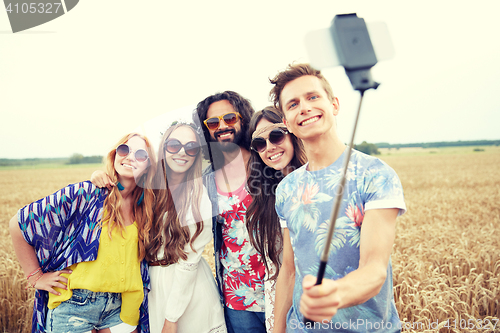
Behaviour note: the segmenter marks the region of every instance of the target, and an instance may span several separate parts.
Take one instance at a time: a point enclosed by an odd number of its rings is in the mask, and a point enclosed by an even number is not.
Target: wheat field
[[[500,332],[500,167],[500,147],[484,147],[485,151],[473,153],[471,147],[448,150],[433,149],[432,153],[426,152],[385,151],[381,158],[396,170],[403,185],[408,212],[398,219],[396,239],[392,256],[395,300],[403,332]],[[8,221],[22,206],[49,194],[68,184],[88,179],[96,165],[68,168],[48,168],[13,170],[0,170],[0,332],[30,332],[33,290],[25,290],[26,282],[13,251],[8,230]],[[212,251],[208,245],[203,255],[213,265]]]

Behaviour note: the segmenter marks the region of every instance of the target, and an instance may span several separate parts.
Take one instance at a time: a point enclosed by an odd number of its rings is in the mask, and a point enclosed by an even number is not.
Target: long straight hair
[[[143,193],[144,195],[141,205],[132,205],[133,215],[138,227],[138,234],[139,242],[138,247],[140,260],[144,259],[146,255],[145,244],[146,241],[144,236],[150,228],[151,222],[153,219],[153,205],[155,196],[151,185],[154,179],[156,172],[156,160],[154,151],[150,142],[146,137],[136,133],[130,133],[121,138],[115,146],[117,147],[121,144],[127,143],[131,138],[136,136],[144,140],[146,144],[146,150],[149,156],[147,167],[140,177],[136,181],[137,185],[132,193],[133,202],[137,202]],[[124,219],[120,209],[121,208],[123,199],[117,186],[114,186],[106,198],[103,207],[104,214],[100,224],[109,223],[108,230],[109,237],[111,238],[112,230],[116,227],[122,232],[125,230]],[[116,155],[116,147],[107,154],[106,160],[106,169],[107,173],[115,184],[118,180],[118,174],[115,169],[114,164]]]
[[[269,272],[269,263],[267,257],[276,268],[276,274],[271,278],[273,279],[277,277],[281,264],[280,255],[282,251],[282,232],[278,217],[275,208],[275,191],[278,184],[284,177],[283,172],[268,166],[263,162],[258,152],[251,150],[251,155],[247,167],[248,180],[247,187],[253,199],[246,212],[247,228],[249,234],[250,242],[261,255],[264,264]],[[272,123],[278,123],[282,122],[282,117],[280,112],[276,108],[269,106],[255,113],[250,122],[249,131],[250,135],[254,132],[261,119],[265,119]],[[293,169],[299,168],[307,161],[302,141],[289,132],[294,150],[294,156],[290,162],[289,166]]]
[[[156,200],[154,212],[154,222],[148,236],[146,260],[155,261],[159,259],[166,259],[169,264],[175,263],[180,259],[187,260],[185,245],[189,243],[194,252],[193,243],[203,230],[203,222],[199,208],[203,191],[202,174],[202,156],[201,152],[196,156],[192,166],[185,172],[183,180],[173,193],[168,186],[168,176],[172,171],[166,162],[165,157],[164,143],[177,128],[184,126],[190,128],[196,135],[197,142],[201,145],[200,137],[193,125],[182,123],[177,123],[166,130],[161,140],[158,155],[158,171],[155,179],[156,195]],[[196,233],[191,237],[186,221],[188,213],[192,213],[196,226]],[[164,254],[164,258],[157,258],[158,252],[162,247]]]

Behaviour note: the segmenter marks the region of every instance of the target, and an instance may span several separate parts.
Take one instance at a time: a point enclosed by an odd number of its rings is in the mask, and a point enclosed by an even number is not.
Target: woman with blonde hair
[[[154,195],[150,185],[155,175],[156,163],[154,152],[148,139],[136,133],[132,133],[123,137],[107,155],[106,168],[112,179],[118,185],[111,190],[99,189],[88,181],[69,185],[53,194],[25,206],[10,220],[10,230],[16,254],[30,285],[36,289],[32,328],[32,332],[109,332],[114,333],[149,332],[147,298],[149,278],[145,258],[146,251],[143,240],[143,229],[153,217],[153,203]]]

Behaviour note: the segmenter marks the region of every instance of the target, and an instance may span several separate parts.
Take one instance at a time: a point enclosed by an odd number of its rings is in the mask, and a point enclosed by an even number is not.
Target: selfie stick
[[[336,15],[332,23],[330,30],[338,56],[349,78],[354,89],[360,91],[360,99],[351,138],[345,158],[342,171],[342,177],[337,188],[334,204],[330,218],[330,223],[327,235],[327,241],[321,256],[316,285],[321,284],[323,279],[329,256],[331,242],[344,191],[345,182],[356,130],[361,108],[364,92],[369,89],[375,89],[380,85],[373,81],[371,76],[370,69],[378,62],[364,20],[355,14],[344,14],[342,15]],[[304,322],[313,322],[305,317]]]

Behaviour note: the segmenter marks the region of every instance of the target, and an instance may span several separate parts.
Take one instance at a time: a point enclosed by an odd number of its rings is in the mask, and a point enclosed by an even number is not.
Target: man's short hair
[[[203,123],[203,121],[207,119],[207,113],[210,106],[212,104],[219,101],[226,100],[230,102],[236,112],[240,113],[242,117],[241,122],[241,130],[244,135],[244,139],[240,146],[241,147],[248,150],[250,149],[250,138],[248,134],[249,123],[254,112],[254,110],[249,100],[233,91],[224,91],[224,92],[215,94],[208,97],[197,104],[197,107],[193,117],[198,117],[200,125],[203,131],[207,143],[211,141],[209,131]]]
[[[270,79],[270,83],[274,85],[270,92],[270,98],[276,108],[284,112],[283,107],[281,103],[280,96],[286,84],[294,80],[303,76],[309,75],[317,77],[320,81],[329,99],[333,102],[334,96],[333,91],[329,83],[321,73],[320,70],[315,69],[309,64],[304,63],[302,64],[289,64],[287,68],[283,71],[278,73],[273,79]]]

